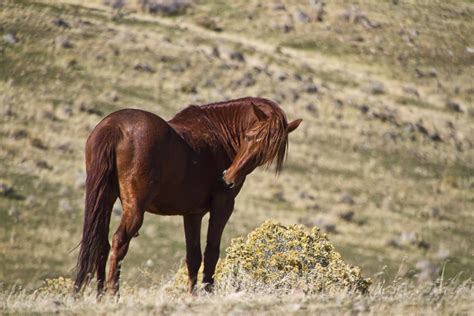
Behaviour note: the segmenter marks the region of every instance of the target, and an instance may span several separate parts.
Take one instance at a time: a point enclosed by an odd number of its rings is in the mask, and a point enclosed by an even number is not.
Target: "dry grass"
[[[339,18],[348,6],[342,1],[328,1],[324,21],[304,23],[297,18],[298,10],[312,14],[307,2],[282,1],[284,10],[256,1],[234,1],[226,6],[212,1],[197,1],[185,14],[173,17],[154,16],[139,11],[117,19],[100,1],[7,1],[0,5],[0,184],[13,188],[14,194],[0,193],[0,277],[9,309],[21,303],[21,297],[31,299],[29,290],[7,297],[13,283],[34,290],[47,278],[72,275],[76,252],[68,253],[79,241],[82,222],[83,174],[83,146],[88,133],[103,116],[116,109],[134,107],[150,110],[168,119],[186,104],[210,102],[248,95],[263,96],[280,102],[291,120],[302,116],[304,123],[291,137],[286,169],[276,181],[271,171],[259,170],[251,175],[239,196],[235,212],[225,232],[223,246],[228,245],[231,238],[246,234],[267,219],[322,227],[346,260],[359,266],[369,276],[379,275],[391,281],[404,261],[400,274],[404,283],[424,275],[418,262],[429,261],[434,268],[427,279],[437,279],[443,265],[446,280],[461,274],[467,280],[473,273],[474,150],[472,55],[467,49],[472,43],[472,4],[468,1],[401,1],[398,6],[389,1],[359,1],[359,9],[372,21],[382,26],[373,28]],[[184,252],[181,219],[147,216],[139,238],[134,240],[124,264],[124,278],[131,291],[160,294],[162,288],[141,288],[177,269]],[[392,306],[389,294],[371,295],[368,304],[369,312],[393,308],[423,308],[433,303],[413,288],[413,300],[402,301],[412,287],[396,287],[381,290],[401,294]],[[273,305],[271,296],[256,303],[251,297],[231,296],[221,301],[220,296],[184,299],[198,310],[208,302],[225,302],[243,310]],[[349,295],[344,298],[310,298],[307,305],[319,311],[359,300]],[[443,296],[432,308],[444,313],[460,297],[473,296],[470,286],[461,295],[453,285],[449,291],[456,294]],[[207,15],[223,30],[217,33],[202,23]],[[451,111],[446,105],[449,100],[460,104],[462,112]],[[374,80],[383,84],[383,93],[372,93]],[[52,22],[60,16],[71,28],[59,27]],[[244,63],[230,57],[235,50],[244,54]],[[122,304],[131,304],[137,296],[124,294]],[[18,42],[10,44],[2,37],[12,32]],[[287,33],[281,28],[290,20],[294,27]],[[282,298],[289,306],[300,298]],[[163,300],[157,303],[178,313]],[[85,303],[76,310],[90,310]],[[73,45],[64,49],[66,39]],[[240,307],[238,300],[249,302]],[[120,216],[113,216],[115,226]]]
[[[160,313],[185,315],[206,314],[210,312],[220,314],[239,313],[237,314],[256,313],[285,314],[290,313],[316,313],[325,315],[340,314],[353,314],[376,315],[384,314],[395,315],[409,314],[426,315],[455,313],[459,315],[467,315],[472,311],[474,295],[471,282],[453,282],[441,285],[414,285],[408,282],[374,285],[370,293],[365,295],[345,291],[329,294],[316,294],[308,295],[296,291],[286,295],[266,294],[256,295],[252,293],[241,292],[233,293],[220,292],[213,294],[199,293],[195,296],[187,294],[178,294],[168,291],[166,285],[150,284],[145,288],[124,286],[121,291],[122,295],[118,302],[113,298],[105,297],[98,303],[95,295],[89,291],[76,300],[69,292],[72,280],[57,279],[47,281],[43,287],[33,293],[23,290],[0,291],[0,301],[4,310],[13,313],[56,313],[93,314],[110,313],[122,315]]]

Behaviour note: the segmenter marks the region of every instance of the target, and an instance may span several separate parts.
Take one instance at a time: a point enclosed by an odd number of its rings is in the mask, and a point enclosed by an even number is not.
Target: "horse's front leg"
[[[214,275],[217,262],[219,258],[220,247],[221,239],[224,228],[234,209],[234,197],[226,194],[222,194],[214,197],[212,202],[207,237],[207,243],[204,256],[204,265],[203,282],[207,291],[211,291],[214,283]]]
[[[201,265],[202,258],[200,242],[200,235],[201,225],[203,214],[193,214],[191,215],[183,215],[184,223],[186,246],[186,261],[188,272],[188,290],[191,294],[194,290],[197,282],[197,277],[199,269]]]

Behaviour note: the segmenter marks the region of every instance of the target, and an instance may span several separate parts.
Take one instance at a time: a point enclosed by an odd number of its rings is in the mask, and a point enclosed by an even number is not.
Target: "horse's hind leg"
[[[143,208],[139,207],[137,203],[123,200],[123,213],[121,221],[113,237],[112,244],[112,253],[110,259],[110,267],[108,281],[107,291],[114,295],[118,292],[119,286],[120,272],[121,264],[128,250],[130,241],[138,232],[143,222],[144,213]]]

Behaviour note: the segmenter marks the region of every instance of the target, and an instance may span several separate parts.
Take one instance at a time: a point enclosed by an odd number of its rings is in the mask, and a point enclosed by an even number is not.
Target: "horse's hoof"
[[[210,283],[205,283],[203,287],[204,290],[208,293],[212,293],[214,290],[214,284]]]

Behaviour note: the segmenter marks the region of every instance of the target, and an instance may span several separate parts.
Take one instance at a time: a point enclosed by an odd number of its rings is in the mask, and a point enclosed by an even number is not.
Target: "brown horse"
[[[104,290],[107,257],[111,248],[108,240],[111,211],[116,199],[120,198],[123,209],[121,221],[113,237],[107,288],[113,294],[117,293],[121,263],[127,252],[131,238],[137,236],[143,221],[145,211],[161,215],[182,215],[184,219],[186,258],[189,280],[188,288],[191,293],[194,289],[202,259],[200,240],[200,232],[203,215],[209,211],[210,215],[204,261],[203,283],[212,285],[215,268],[219,255],[221,235],[234,207],[234,201],[248,175],[258,166],[271,164],[275,160],[277,173],[281,170],[288,144],[288,134],[299,126],[301,118],[288,124],[283,110],[275,103],[266,99],[249,97],[230,101],[198,106],[190,106],[180,112],[168,122],[152,113],[131,109],[117,111],[104,118],[91,133],[86,144],[86,168],[87,172],[84,227],[77,267],[78,272],[74,288],[77,293],[96,273],[99,296]]]

